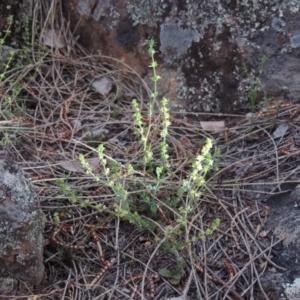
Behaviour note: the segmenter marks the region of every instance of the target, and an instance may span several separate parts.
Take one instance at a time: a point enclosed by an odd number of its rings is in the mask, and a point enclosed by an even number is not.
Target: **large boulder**
[[[270,238],[273,238],[273,241],[282,240],[280,244],[276,245],[273,249],[273,257],[272,261],[284,269],[278,269],[277,272],[272,272],[264,274],[262,281],[265,290],[272,291],[275,296],[271,299],[290,300],[300,299],[300,266],[299,262],[300,252],[300,185],[297,185],[290,193],[273,196],[266,202],[271,208],[271,213],[266,225],[266,230]]]
[[[300,40],[299,22],[300,18],[300,4],[296,1],[275,0],[269,1],[248,0],[244,1],[213,1],[209,0],[199,1],[180,0],[176,1],[146,0],[142,1],[132,0],[103,0],[97,1],[71,0],[63,2],[64,14],[70,20],[72,29],[79,37],[79,42],[93,52],[111,56],[123,61],[142,75],[146,74],[149,62],[145,47],[145,41],[151,37],[155,39],[159,53],[159,73],[162,79],[158,90],[169,99],[173,109],[197,112],[219,112],[248,111],[250,106],[248,94],[249,90],[262,87],[276,101],[288,100],[297,101],[300,90],[298,63]],[[261,87],[258,79],[263,53],[268,59],[264,67]],[[255,102],[263,99],[264,93],[259,93]]]
[[[40,204],[29,179],[26,178],[22,170],[14,165],[9,159],[0,159],[0,294],[6,294],[11,292],[15,288],[14,279],[16,278],[20,279],[28,285],[35,285],[40,283],[44,275],[43,254],[43,241],[44,215],[40,207]]]

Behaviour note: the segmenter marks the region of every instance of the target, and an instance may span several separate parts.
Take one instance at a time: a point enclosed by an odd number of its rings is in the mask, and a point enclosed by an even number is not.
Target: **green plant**
[[[65,180],[61,179],[57,179],[56,181],[56,185],[60,188],[60,194],[62,194],[68,197],[72,204],[74,204],[78,202],[78,198],[76,194],[74,192],[71,186],[66,183]]]
[[[12,143],[12,141],[11,140],[8,132],[4,132],[3,135],[3,136],[0,140],[0,146],[7,147],[11,145]]]
[[[213,144],[211,139],[206,140],[199,154],[194,157],[185,178],[179,182],[175,179],[169,154],[168,138],[169,134],[170,118],[168,107],[168,100],[164,98],[158,102],[157,82],[160,78],[156,72],[157,64],[154,58],[155,52],[154,48],[155,44],[153,40],[149,40],[149,50],[151,61],[150,67],[153,71],[153,90],[150,101],[147,106],[147,115],[143,117],[142,109],[135,98],[132,102],[134,132],[141,146],[141,160],[130,164],[124,165],[105,154],[105,148],[103,144],[98,145],[97,151],[101,167],[101,173],[95,173],[83,155],[79,155],[79,159],[87,174],[100,184],[110,189],[114,195],[113,211],[108,211],[120,220],[126,220],[138,227],[150,230],[156,229],[161,232],[162,236],[157,235],[156,240],[159,244],[163,240],[167,250],[172,251],[183,250],[184,246],[213,234],[220,224],[220,219],[213,220],[212,225],[199,234],[194,236],[192,242],[188,238],[182,241],[183,233],[193,216],[195,207],[201,204],[202,194],[208,173],[214,169],[214,161],[211,154]],[[173,215],[176,225],[163,225],[157,226],[159,220],[154,221],[153,218],[157,218],[162,212],[161,205]],[[163,195],[166,195],[165,186],[172,186],[174,191],[170,192],[168,198],[162,199]],[[137,207],[132,200],[133,194],[139,203]],[[154,148],[154,144],[160,146]],[[155,107],[159,108],[155,112]]]
[[[10,121],[16,118],[22,118],[24,115],[25,107],[25,103],[20,96],[20,94],[24,88],[28,90],[31,81],[34,80],[36,74],[34,66],[33,68],[34,39],[37,35],[34,31],[34,26],[30,27],[30,23],[36,23],[37,19],[30,20],[27,16],[23,21],[24,23],[21,49],[15,50],[11,50],[5,64],[0,73],[0,120]],[[23,129],[13,126],[7,126],[3,135],[0,139],[0,143],[5,146],[12,145],[12,141],[9,140],[11,136],[21,136]],[[0,54],[3,49],[1,49],[6,41],[11,31],[14,21],[13,16],[9,16],[7,28],[4,35],[0,40]],[[19,141],[15,139],[14,142]]]
[[[246,73],[247,73],[248,79],[248,83],[250,87],[250,90],[248,91],[248,95],[252,112],[254,112],[256,108],[257,102],[258,93],[261,91],[261,79],[263,72],[264,66],[267,61],[267,57],[264,53],[261,59],[259,67],[256,75],[254,76],[250,74],[246,65],[247,64],[244,64],[244,68]]]
[[[180,269],[170,270],[165,268],[160,270],[159,269],[159,274],[163,277],[170,279],[180,280],[182,276],[181,275],[181,271]]]
[[[157,74],[156,69],[158,65],[154,58],[156,52],[154,47],[155,43],[153,39],[151,39],[148,44],[149,46],[148,51],[151,58],[151,62],[150,67],[152,68],[153,74],[152,80],[153,82],[153,91],[151,95],[151,100],[148,105],[148,115],[149,125],[145,126],[142,121],[142,117],[139,106],[136,99],[132,100],[132,104],[134,111],[134,122],[136,135],[139,137],[143,148],[144,158],[144,172],[148,164],[152,161],[153,157],[152,146],[149,138],[151,133],[154,110],[155,105],[157,102],[158,91],[157,88],[157,84],[161,77]],[[168,132],[168,127],[170,124],[170,117],[167,106],[168,102],[167,98],[163,98],[160,103],[161,105],[160,110],[162,118],[162,128],[160,134],[162,138],[160,146],[161,148],[161,158],[163,163],[165,167],[169,167],[168,156],[167,152],[168,150],[168,146],[166,141]],[[161,168],[156,170],[159,178],[163,170]]]
[[[74,191],[71,185],[70,185],[63,179],[56,179],[56,184],[59,188],[59,193],[60,195],[64,195],[71,204],[75,204],[79,203],[81,208],[86,209],[90,208],[91,209],[96,211],[100,213],[107,212],[109,213],[106,206],[100,203],[96,204],[97,205],[91,204],[91,202],[87,199],[81,199]],[[69,214],[73,214],[73,211],[69,211]]]
[[[34,43],[31,38],[32,34],[34,35],[34,33],[31,33],[29,29],[29,18],[25,16],[24,23],[24,29],[22,39],[22,46],[17,58],[16,65],[17,67],[26,66],[32,64],[33,62],[32,54],[33,52]]]
[[[7,19],[7,27],[5,31],[4,30],[5,34],[1,39],[0,37],[0,46],[2,46],[5,42],[7,38],[11,32],[11,30],[13,22],[13,16],[11,15],[9,15]]]
[[[1,38],[0,39],[0,54],[2,51],[1,47],[2,48],[6,40],[10,34],[13,23],[13,17],[12,15],[8,16],[7,21],[8,21],[6,30],[4,31],[5,33],[3,37]],[[14,51],[10,51],[9,54],[9,56],[5,64],[3,69],[0,74],[0,86],[6,75],[7,71],[9,68],[13,59],[15,53]]]

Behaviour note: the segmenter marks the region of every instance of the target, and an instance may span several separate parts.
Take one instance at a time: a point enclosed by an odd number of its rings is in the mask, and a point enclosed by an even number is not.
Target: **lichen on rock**
[[[126,0],[127,10],[133,21],[134,21],[134,25],[142,24],[141,25],[145,24],[151,27],[157,27],[159,22],[163,22],[163,17],[169,5],[166,1],[162,0]]]
[[[225,0],[171,0],[126,0],[122,1],[112,0],[90,1],[88,9],[82,9],[88,5],[85,0],[64,1],[65,10],[68,15],[76,6],[80,16],[76,21],[74,12],[70,19],[72,27],[77,30],[80,37],[79,41],[86,45],[96,53],[100,51],[105,55],[111,55],[127,64],[141,75],[145,75],[148,66],[143,49],[147,40],[152,37],[157,43],[158,54],[156,58],[161,68],[161,76],[175,70],[179,74],[177,79],[176,96],[173,89],[165,92],[164,97],[169,98],[171,107],[193,112],[230,112],[247,113],[250,108],[248,93],[251,88],[248,79],[256,77],[262,55],[266,54],[268,58],[261,80],[262,87],[274,101],[281,101],[286,92],[282,93],[283,88],[287,89],[291,101],[296,101],[300,91],[299,84],[299,75],[295,75],[293,61],[298,58],[299,44],[299,35],[300,5],[299,1],[269,0],[241,0],[237,1]],[[263,99],[263,93],[260,93],[257,104]],[[247,64],[247,73],[243,66]]]
[[[198,42],[199,40],[199,35],[197,31],[189,28],[185,29],[181,27],[178,23],[165,23],[161,25],[160,34],[160,44],[161,42],[160,50],[163,54],[165,63],[173,63],[177,60],[181,58],[185,54],[186,54],[193,41]]]
[[[0,159],[0,278],[19,278],[29,285],[34,285],[40,283],[44,275],[43,254],[43,240],[44,216],[30,180],[26,178],[22,170],[16,167],[12,161],[8,159]],[[0,286],[0,295],[3,291],[4,286]]]

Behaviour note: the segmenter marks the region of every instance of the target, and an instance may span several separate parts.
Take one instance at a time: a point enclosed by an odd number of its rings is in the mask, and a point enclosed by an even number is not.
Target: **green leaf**
[[[179,280],[181,279],[181,275],[179,271],[177,270],[173,270],[173,271],[166,269],[162,269],[158,271],[160,272],[159,273],[162,277],[175,279]]]

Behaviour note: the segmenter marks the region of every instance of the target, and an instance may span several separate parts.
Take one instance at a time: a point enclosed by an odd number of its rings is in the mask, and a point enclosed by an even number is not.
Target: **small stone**
[[[101,78],[94,81],[93,84],[92,84],[96,91],[105,96],[111,91],[112,87],[112,80],[108,77],[105,76]]]

